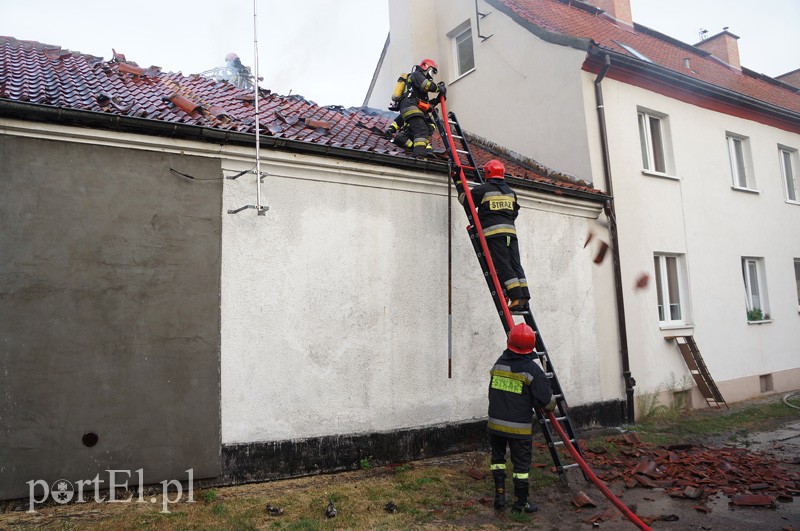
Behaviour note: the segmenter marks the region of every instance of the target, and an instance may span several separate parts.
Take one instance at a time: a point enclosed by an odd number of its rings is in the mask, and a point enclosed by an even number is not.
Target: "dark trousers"
[[[413,149],[412,153],[415,157],[424,155],[432,150],[430,143],[430,131],[423,114],[418,116],[414,116],[408,119],[407,122],[413,137],[413,141],[412,145]]]
[[[506,460],[506,448],[510,447],[511,458],[514,474],[525,474],[526,479],[531,465],[532,451],[532,439],[519,439],[506,437],[492,433],[489,434],[491,449],[491,464],[504,464]]]
[[[485,239],[499,279],[510,299],[529,299],[530,295],[525,274],[520,261],[519,247],[517,238],[513,236],[499,235]]]

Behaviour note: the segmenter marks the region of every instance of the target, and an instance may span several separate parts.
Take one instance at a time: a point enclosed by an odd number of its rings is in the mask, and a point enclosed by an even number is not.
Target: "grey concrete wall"
[[[144,469],[145,482],[186,478],[186,469],[193,468],[195,478],[217,476],[220,472],[220,435],[219,400],[221,180],[193,181],[171,174],[170,167],[203,179],[221,177],[219,160],[116,148],[0,135],[0,498],[27,497],[29,480],[108,478],[107,469],[129,470]],[[84,433],[97,433],[98,443],[91,448],[81,443]]]

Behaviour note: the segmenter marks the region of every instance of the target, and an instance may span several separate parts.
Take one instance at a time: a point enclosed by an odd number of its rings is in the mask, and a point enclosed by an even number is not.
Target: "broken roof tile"
[[[201,110],[202,110],[202,106],[195,102],[188,99],[178,92],[174,92],[168,99],[178,107],[188,114],[192,114]]]
[[[118,72],[123,73],[127,73],[139,76],[143,75],[145,69],[140,67],[128,64],[129,63],[120,62],[118,65]]]
[[[179,73],[163,72],[158,67],[142,68],[112,49],[112,61],[39,43],[0,36],[0,62],[6,69],[0,88],[0,97],[21,102],[45,103],[62,108],[138,117],[149,120],[215,128],[253,134],[255,124],[254,94],[225,82],[220,82],[197,75],[185,76]],[[330,106],[322,107],[298,95],[283,96],[259,87],[259,110],[262,132],[291,140],[365,152],[380,153],[401,159],[411,159],[411,154],[384,138],[383,133],[394,115],[377,109]],[[565,188],[603,195],[588,183],[554,171],[478,137],[470,140],[475,160],[481,167],[494,157],[506,163],[507,175],[552,186],[553,194]],[[436,133],[431,140],[438,162],[446,160],[443,140]]]

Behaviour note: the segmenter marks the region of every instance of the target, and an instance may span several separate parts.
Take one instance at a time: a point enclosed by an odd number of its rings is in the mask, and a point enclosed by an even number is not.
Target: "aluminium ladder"
[[[469,148],[466,137],[454,113],[447,113],[445,100],[441,99],[442,114],[447,118],[444,122],[434,108],[434,116],[448,154],[450,174],[458,194],[464,194],[463,206],[469,222],[467,230],[502,324],[507,335],[515,324],[513,316],[522,316],[524,320],[536,333],[536,344],[535,353],[550,383],[553,396],[556,400],[557,408],[555,414],[548,417],[543,410],[535,409],[536,417],[557,471],[563,484],[567,485],[566,469],[579,466],[577,462],[564,464],[557,448],[565,443],[559,440],[549,418],[554,418],[560,423],[570,442],[582,456],[568,413],[568,406],[542,336],[536,324],[532,310],[512,311],[508,309],[505,293],[499,280],[487,246],[467,180],[469,175],[475,183],[483,183],[484,179]]]

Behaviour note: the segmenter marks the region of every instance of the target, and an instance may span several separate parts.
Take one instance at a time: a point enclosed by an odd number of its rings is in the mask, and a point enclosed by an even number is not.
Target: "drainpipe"
[[[612,181],[603,95],[601,84],[611,65],[610,56],[605,54],[602,68],[594,82],[597,107],[606,191],[610,197],[603,207],[609,223],[609,230],[613,263],[616,305],[620,350],[626,395],[626,415],[628,423],[634,423],[634,387],[636,383],[630,371],[630,367],[621,273],[620,257],[618,235],[615,211],[615,205]]]

